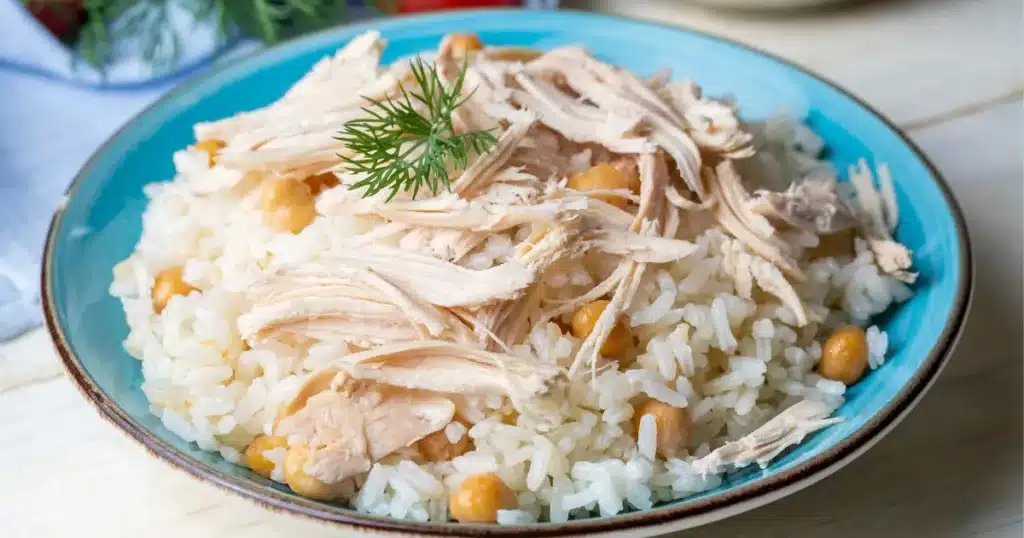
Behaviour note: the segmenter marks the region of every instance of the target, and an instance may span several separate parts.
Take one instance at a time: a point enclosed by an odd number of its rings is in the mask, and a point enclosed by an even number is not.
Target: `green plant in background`
[[[183,41],[188,39],[188,29],[181,24],[182,19],[191,19],[196,24],[214,24],[219,39],[224,40],[242,34],[270,43],[346,20],[348,16],[349,2],[345,0],[25,0],[32,11],[45,10],[59,15],[80,14],[81,20],[70,37],[60,36],[73,43],[86,63],[100,70],[119,57],[137,54],[158,71],[177,65]],[[390,2],[365,2],[374,9],[388,9]]]

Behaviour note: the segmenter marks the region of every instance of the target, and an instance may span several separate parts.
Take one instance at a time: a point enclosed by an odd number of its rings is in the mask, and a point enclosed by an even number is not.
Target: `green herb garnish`
[[[435,67],[417,58],[410,65],[416,88],[408,89],[401,83],[397,96],[379,100],[367,97],[370,106],[362,108],[369,116],[347,122],[336,139],[344,143],[351,156],[341,156],[350,172],[365,174],[365,178],[354,184],[353,189],[365,188],[364,197],[390,189],[389,201],[400,191],[411,191],[414,199],[421,187],[429,188],[434,195],[438,194],[442,186],[450,191],[449,164],[458,169],[466,168],[471,154],[483,154],[496,144],[497,139],[488,131],[456,133],[451,117],[454,110],[469,97],[462,95],[465,72],[465,64],[452,85],[444,85]]]

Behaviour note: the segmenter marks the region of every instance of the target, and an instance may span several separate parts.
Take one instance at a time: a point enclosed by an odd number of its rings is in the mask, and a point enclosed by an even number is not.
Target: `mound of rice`
[[[807,281],[794,286],[813,322],[799,328],[794,312],[766,293],[739,289],[727,269],[738,242],[714,227],[692,238],[699,251],[682,260],[649,269],[626,315],[638,343],[631,367],[603,370],[591,381],[573,384],[564,399],[550,404],[557,421],[541,423],[524,414],[509,425],[510,402],[500,397],[470,399],[469,428],[455,421],[444,430],[450,441],[471,436],[475,449],[448,462],[425,463],[412,448],[390,455],[350,482],[341,501],[362,512],[418,520],[448,521],[448,495],[468,474],[496,472],[517,495],[518,509],[498,512],[499,525],[611,515],[702,492],[720,484],[720,476],[696,472],[691,463],[725,443],[748,434],[797,401],[808,399],[841,406],[846,386],[815,374],[824,338],[843,323],[867,326],[872,316],[909,297],[907,285],[878,271],[872,251],[859,239],[853,259],[822,258],[806,265]],[[274,337],[251,348],[241,337],[235,320],[250,308],[245,292],[270,265],[299,264],[325,258],[344,246],[344,240],[376,229],[381,224],[372,217],[318,217],[298,234],[278,233],[262,221],[256,180],[245,179],[230,189],[198,194],[182,177],[145,187],[150,202],[144,216],[142,236],[134,253],[115,268],[111,293],[122,300],[130,333],[123,345],[142,364],[143,389],[155,413],[172,432],[235,463],[255,436],[271,434],[276,415],[309,375],[350,351],[346,344]],[[791,181],[827,170],[816,158],[822,143],[809,130],[784,118],[763,124],[759,166]],[[689,452],[680,458],[663,459],[655,456],[656,423],[649,416],[640,421],[639,432],[632,432],[633,399],[640,394],[688,410],[693,423]],[[567,318],[538,324],[512,353],[568,366],[581,342],[563,329]],[[585,258],[560,265],[544,277],[556,298],[577,296],[596,284]],[[162,312],[154,312],[151,295],[155,275],[165,267],[183,264],[184,280],[200,291],[172,298]],[[468,258],[465,265],[482,269],[501,262],[513,244],[509,235],[495,235]],[[884,331],[867,327],[870,368],[884,364],[888,342]],[[281,481],[282,448],[265,454],[278,465],[271,478]],[[574,155],[576,169],[590,164],[588,154]],[[380,239],[400,247],[398,237]]]

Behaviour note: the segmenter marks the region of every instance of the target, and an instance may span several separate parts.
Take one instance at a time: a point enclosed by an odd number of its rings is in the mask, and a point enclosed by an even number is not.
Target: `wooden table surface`
[[[1024,131],[1021,0],[879,0],[826,11],[764,17],[740,13],[708,12],[678,0],[651,2],[569,2],[698,28],[732,37],[796,61],[840,83],[867,100],[908,131],[947,177],[964,209],[975,248],[977,273],[974,305],[957,353],[937,384],[906,421],[868,453],[833,476],[784,500],[718,523],[679,534],[683,537],[985,537],[1022,537],[1022,228],[1022,155]],[[265,510],[190,477],[156,460],[97,416],[64,376],[46,334],[38,329],[0,348],[0,537],[218,538],[232,536],[321,538],[355,534]]]

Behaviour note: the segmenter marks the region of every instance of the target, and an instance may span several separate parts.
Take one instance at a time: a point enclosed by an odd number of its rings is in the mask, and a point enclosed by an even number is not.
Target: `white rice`
[[[458,421],[453,421],[447,425],[444,430],[447,440],[451,443],[456,443],[462,439],[468,432],[468,430],[464,424]]]
[[[538,521],[532,513],[522,510],[497,510],[497,523],[500,525],[518,525],[532,523]]]
[[[825,321],[798,329],[794,313],[773,299],[751,299],[723,269],[724,252],[730,239],[714,228],[693,239],[700,248],[692,257],[647,272],[627,317],[638,339],[636,362],[626,371],[608,369],[589,383],[576,384],[552,410],[559,417],[554,426],[543,427],[525,415],[514,426],[501,423],[508,403],[491,397],[465,410],[471,428],[454,421],[443,430],[451,443],[469,435],[475,449],[446,463],[384,460],[356,479],[343,501],[361,512],[421,520],[448,519],[447,495],[468,475],[495,471],[517,495],[518,509],[498,511],[500,525],[614,514],[680,498],[719,486],[721,477],[693,472],[691,460],[754,429],[802,396],[841,404],[846,387],[813,374],[821,353],[821,338],[841,322],[862,324],[911,294],[907,286],[879,272],[869,249],[859,242],[854,260],[816,260],[808,270],[809,282],[796,287],[808,311],[821,313]],[[306,263],[341,247],[341,239],[372,231],[376,223],[366,218],[318,218],[298,235],[276,234],[262,223],[256,190],[241,188],[198,197],[177,181],[150,185],[142,237],[135,252],[115,268],[111,292],[121,298],[130,332],[123,345],[142,364],[144,391],[155,413],[171,432],[233,462],[257,435],[269,434],[279,409],[292,398],[306,377],[348,350],[345,345],[277,339],[247,350],[234,321],[249,308],[243,293],[269,263]],[[689,455],[666,460],[656,456],[657,425],[652,415],[640,418],[638,432],[632,432],[633,399],[640,395],[688,410],[693,424]],[[519,351],[559,365],[569,361],[581,342],[552,322],[534,327]],[[150,296],[154,275],[163,268],[184,262],[184,279],[204,292],[173,297],[161,314],[153,313]],[[781,135],[812,152],[789,152],[793,162],[777,163],[805,175],[820,171],[811,155],[821,147],[805,128],[792,126]],[[568,264],[548,282],[567,297],[595,284],[595,275],[582,263]],[[488,267],[506,258],[512,245],[507,235],[494,235],[466,261],[470,267]],[[888,335],[873,325],[867,329],[870,368],[880,368],[888,351]],[[264,453],[274,465],[272,480],[282,481],[283,448]],[[590,154],[573,156],[572,166],[584,169]],[[765,128],[783,130],[781,122]]]
[[[869,365],[871,369],[876,369],[883,365],[888,348],[888,335],[876,326],[870,326],[866,332],[866,336],[868,347],[868,351]]]
[[[657,431],[657,424],[653,415],[647,414],[640,419],[637,437],[637,450],[640,455],[652,462],[655,458],[656,441]]]

